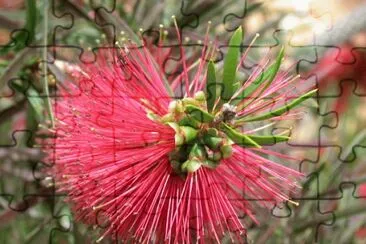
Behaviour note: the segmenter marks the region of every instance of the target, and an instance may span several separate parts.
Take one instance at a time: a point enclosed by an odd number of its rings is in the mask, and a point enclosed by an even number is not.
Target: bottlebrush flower
[[[308,72],[308,75],[315,75],[317,80],[318,86],[321,94],[326,94],[326,90],[331,84],[335,84],[340,87],[340,93],[337,97],[337,100],[334,106],[334,110],[340,115],[347,109],[349,103],[348,101],[352,94],[352,91],[356,93],[355,89],[366,90],[366,56],[364,51],[348,43],[343,43],[340,47],[328,50],[315,66]]]
[[[208,45],[208,37],[206,36],[200,61],[193,64],[187,63],[184,47],[180,47],[182,72],[174,79],[167,79],[161,70],[159,52],[153,57],[146,46],[140,48],[132,42],[123,43],[118,51],[100,51],[97,63],[83,66],[79,71],[75,71],[75,85],[70,85],[60,92],[62,96],[55,104],[55,112],[57,120],[55,142],[48,148],[50,161],[54,161],[52,172],[60,191],[67,192],[77,218],[89,223],[106,226],[102,238],[111,234],[123,240],[132,240],[142,242],[173,242],[184,243],[210,241],[220,242],[227,232],[233,241],[243,242],[246,230],[239,216],[244,214],[256,221],[254,210],[257,204],[270,207],[276,202],[289,200],[288,194],[297,188],[296,180],[303,174],[267,159],[266,155],[288,160],[288,156],[265,149],[265,146],[287,141],[289,137],[281,135],[253,135],[258,131],[271,125],[277,120],[292,119],[297,113],[286,113],[291,109],[314,94],[314,90],[285,104],[286,91],[294,89],[288,85],[293,79],[286,74],[278,72],[283,55],[283,49],[274,63],[268,66],[268,59],[261,60],[261,65],[267,67],[263,72],[259,66],[245,82],[236,83],[236,75],[247,53],[239,60],[240,53],[237,47],[242,42],[242,31],[240,27],[233,36],[225,59],[222,78],[216,70],[214,63],[204,61],[212,57],[214,49]],[[243,132],[243,128],[257,121],[270,121],[270,124]],[[179,43],[181,38],[177,30]]]

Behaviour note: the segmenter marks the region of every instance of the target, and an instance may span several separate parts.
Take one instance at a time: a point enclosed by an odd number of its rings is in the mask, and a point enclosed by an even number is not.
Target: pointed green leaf
[[[26,19],[25,28],[29,33],[29,40],[27,41],[31,42],[33,39],[35,34],[35,30],[37,23],[37,13],[38,13],[37,9],[37,5],[35,0],[27,0],[26,3],[27,3],[26,8],[27,6]]]
[[[243,33],[241,27],[239,27],[234,33],[230,40],[227,54],[224,60],[223,75],[223,90],[221,96],[223,102],[227,102],[231,98],[235,91],[234,89],[234,85],[236,76],[236,71],[240,55],[240,47],[242,40]]]
[[[24,94],[32,108],[35,113],[35,117],[38,122],[42,121],[44,117],[43,115],[44,109],[44,101],[41,96],[36,89],[32,86],[25,87],[21,85],[14,82],[14,83],[11,84],[11,87],[16,91]]]
[[[204,123],[209,123],[213,121],[214,119],[214,117],[210,114],[200,109],[200,108],[193,105],[186,105],[185,107],[185,111],[192,117],[198,121]]]
[[[207,103],[207,108],[209,112],[211,112],[213,108],[214,104],[216,100],[216,92],[217,88],[216,81],[216,73],[214,64],[211,60],[208,65],[207,72],[206,85]]]
[[[194,128],[197,129],[200,127],[201,123],[198,121],[197,120],[186,117],[183,118],[178,122],[179,126],[189,126]]]
[[[284,142],[289,140],[290,138],[291,137],[283,136],[278,136],[274,135],[268,136],[248,135],[249,139],[250,138],[258,144],[263,146],[264,145],[273,145],[280,142]]]
[[[287,112],[301,103],[307,99],[313,96],[317,91],[317,89],[315,89],[311,91],[296,99],[295,99],[288,104],[284,106],[264,114],[249,118],[245,118],[237,120],[237,123],[245,122],[258,121],[267,119],[279,116]]]
[[[282,60],[284,56],[284,47],[282,47],[276,59],[276,61],[265,70],[263,70],[261,74],[257,77],[255,81],[254,81],[241,93],[236,101],[236,103],[238,103],[243,99],[248,97],[253,93],[265,82],[267,82],[267,83],[260,93],[259,95],[263,93],[269,86],[272,82],[276,76],[281,64]]]
[[[27,92],[28,93],[27,98],[29,102],[34,110],[36,114],[36,117],[38,121],[42,121],[43,119],[43,113],[45,105],[44,106],[44,101],[40,96],[39,94],[34,88],[30,87]]]
[[[283,46],[278,54],[275,62],[269,69],[268,80],[269,80],[266,86],[266,88],[270,85],[276,76],[282,62],[284,56],[285,50]]]
[[[224,131],[227,136],[236,144],[244,147],[255,147],[260,148],[262,147],[258,144],[256,142],[246,135],[239,132],[227,125],[228,124],[223,123],[221,127],[222,131]]]

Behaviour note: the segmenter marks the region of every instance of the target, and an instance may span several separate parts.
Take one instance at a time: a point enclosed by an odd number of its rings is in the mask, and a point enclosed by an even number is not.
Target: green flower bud
[[[194,128],[197,129],[200,127],[201,123],[196,120],[192,119],[193,118],[184,117],[179,121],[179,125],[182,126],[189,126]]]
[[[186,97],[182,99],[183,104],[184,106],[187,105],[193,105],[198,106],[200,105],[198,101],[191,97]]]
[[[212,159],[213,161],[217,161],[217,162],[221,160],[222,156],[221,157],[221,152],[214,152],[213,155]]]
[[[185,143],[189,143],[193,141],[195,139],[196,139],[198,132],[199,131],[189,126],[180,126],[180,129],[185,140]]]
[[[167,114],[162,117],[161,117],[160,121],[163,123],[172,122],[174,121],[174,115],[171,113],[169,113]]]
[[[209,159],[205,160],[202,164],[202,166],[212,169],[216,169],[220,163],[221,162],[217,161],[207,160]]]
[[[180,134],[176,133],[175,136],[175,145],[178,146],[182,146],[185,142],[184,136],[183,136]]]
[[[231,157],[232,153],[232,146],[228,144],[225,144],[220,147],[221,154],[222,152],[222,157],[225,159]]]
[[[214,151],[210,149],[207,146],[206,148],[207,158],[212,161],[217,161],[218,163],[221,159],[222,157],[221,153],[222,155],[221,151]]]
[[[178,100],[174,100],[170,102],[168,107],[168,111],[171,113],[180,113],[184,112],[184,110],[183,106],[182,101]]]
[[[200,91],[194,94],[194,99],[198,100],[196,101],[204,102],[206,99],[205,93],[202,91]]]
[[[182,164],[181,169],[184,172],[193,173],[197,171],[201,166],[202,165],[200,161],[193,159],[192,160],[188,160],[184,163]]]
[[[213,128],[208,128],[206,132],[206,134],[213,137],[217,137],[219,133],[217,129]]]
[[[174,100],[170,102],[168,106],[168,111],[172,113],[174,113],[176,109],[177,105],[177,101]]]
[[[194,158],[203,159],[205,156],[205,151],[204,147],[201,146],[196,143],[195,143],[191,149],[189,156],[189,158]]]
[[[206,134],[203,138],[204,142],[209,148],[213,150],[217,150],[223,142],[223,139],[219,137],[216,137],[210,136]]]
[[[186,144],[193,141],[197,136],[198,132],[197,130],[189,126],[180,126],[176,123],[169,122],[168,125],[173,128],[176,133],[175,136],[175,145],[177,146],[181,146],[184,144]]]

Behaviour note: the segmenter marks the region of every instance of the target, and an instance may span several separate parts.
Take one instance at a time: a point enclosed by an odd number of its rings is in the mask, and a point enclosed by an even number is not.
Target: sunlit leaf
[[[221,128],[225,133],[235,144],[245,147],[252,147],[261,148],[261,146],[253,140],[247,135],[243,134],[239,132],[227,125],[228,124],[223,123],[221,127]]]
[[[317,91],[317,89],[316,89],[307,93],[296,99],[295,99],[288,104],[284,105],[284,106],[274,110],[267,113],[262,114],[257,116],[248,118],[244,118],[237,120],[237,123],[245,122],[258,121],[280,116],[285,113],[289,111],[293,108],[300,104],[307,99],[313,96]]]
[[[207,108],[209,112],[211,112],[215,103],[217,94],[216,95],[217,89],[216,82],[216,73],[214,64],[211,60],[208,64],[207,74],[206,83],[207,104]]]
[[[272,145],[281,142],[289,141],[290,137],[284,136],[279,136],[273,135],[267,136],[251,135],[247,135],[247,136],[258,144],[261,145]]]
[[[188,114],[196,120],[203,123],[208,123],[213,121],[214,119],[214,117],[210,114],[193,105],[186,105],[185,110]]]
[[[226,55],[224,60],[223,77],[223,90],[221,96],[223,102],[229,101],[235,91],[234,89],[234,85],[236,76],[236,71],[239,60],[240,54],[240,45],[242,41],[243,32],[241,27],[239,27],[234,33],[230,40],[229,45],[228,51]]]
[[[273,81],[277,74],[281,64],[284,54],[284,48],[282,48],[279,53],[276,59],[276,61],[265,70],[263,70],[259,76],[238,96],[238,99],[236,99],[236,103],[240,102],[242,98],[243,99],[247,98],[257,90],[262,84],[266,83],[266,85],[261,89],[263,90],[259,93],[263,93],[263,91],[269,87],[269,86]]]

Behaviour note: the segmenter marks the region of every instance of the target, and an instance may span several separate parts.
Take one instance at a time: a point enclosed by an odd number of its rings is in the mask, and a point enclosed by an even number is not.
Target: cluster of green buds
[[[220,161],[231,156],[232,152],[232,146],[233,142],[224,132],[220,130],[221,123],[224,122],[226,117],[232,118],[235,114],[235,111],[230,110],[228,105],[224,106],[222,111],[219,115],[215,117],[207,112],[207,104],[204,92],[201,91],[196,93],[193,97],[189,97],[178,100],[172,101],[169,106],[169,113],[162,117],[160,121],[167,124],[175,130],[175,150],[170,153],[169,157],[171,165],[175,172],[180,175],[197,171],[201,166],[213,169],[219,165]],[[228,117],[226,114],[230,114]]]
[[[170,163],[175,173],[184,177],[188,173],[192,173],[203,167],[214,169],[219,166],[223,159],[229,158],[232,154],[232,145],[234,144],[247,148],[251,147],[260,148],[264,145],[271,145],[289,140],[289,136],[275,135],[264,136],[244,134],[234,128],[243,121],[236,116],[236,106],[226,103],[222,104],[219,109],[208,111],[208,106],[205,93],[202,91],[196,93],[193,97],[186,97],[182,99],[173,101],[169,104],[168,113],[161,117],[149,111],[147,116],[151,119],[170,126],[175,132],[175,148],[169,155]],[[313,91],[297,99],[281,108],[277,109],[277,113],[270,114],[270,113],[247,119],[248,122],[253,121],[265,119],[271,117],[275,117],[280,115],[309,97],[315,91]]]

